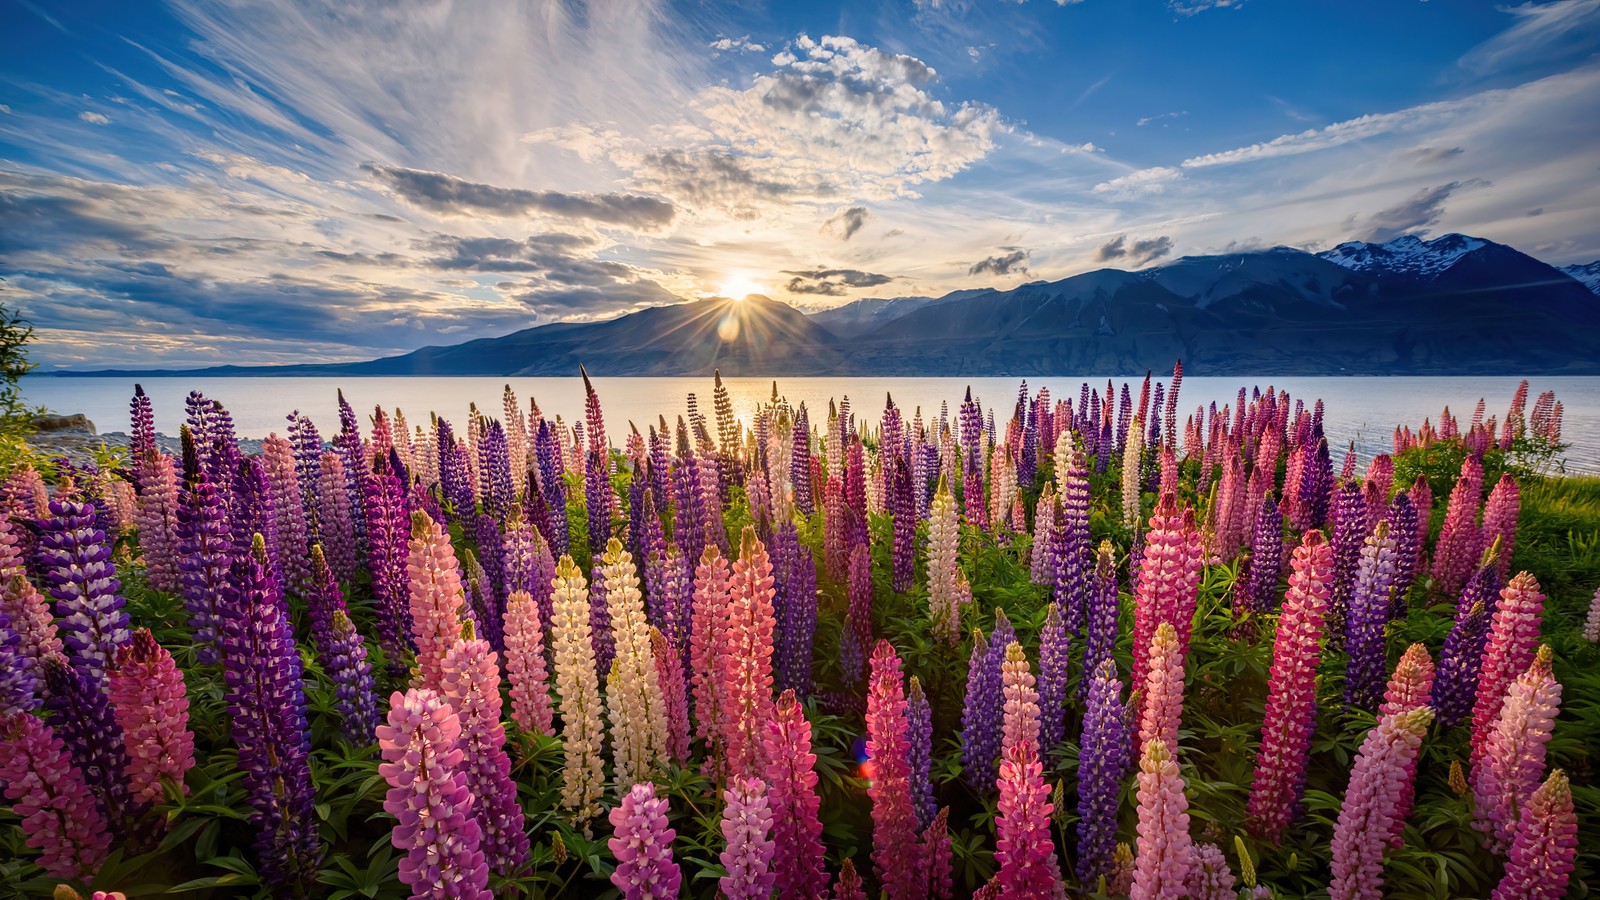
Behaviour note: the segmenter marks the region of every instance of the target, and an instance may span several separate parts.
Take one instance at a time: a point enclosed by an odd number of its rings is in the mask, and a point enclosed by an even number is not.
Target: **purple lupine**
[[[605,581],[598,561],[591,569],[589,581],[591,610],[590,625],[596,668],[600,681],[605,682],[615,655],[615,647],[606,595]]]
[[[155,430],[152,402],[140,384],[135,384],[135,392],[130,404],[131,435],[129,445],[129,456],[135,460],[143,459],[147,454],[156,451]]]
[[[1283,538],[1283,517],[1270,493],[1263,500],[1257,512],[1248,573],[1242,593],[1236,598],[1245,613],[1260,613],[1269,611],[1276,606],[1281,573]]]
[[[647,616],[652,624],[665,629],[665,591],[664,587],[667,544],[665,534],[651,493],[645,489],[637,469],[630,485],[631,509],[628,533],[631,553],[641,564]]]
[[[211,664],[218,661],[218,623],[219,609],[228,589],[228,571],[234,555],[225,502],[216,486],[190,463],[190,454],[186,454],[187,477],[181,493],[182,500],[177,513],[177,529],[181,594],[188,613],[198,662]]]
[[[411,631],[408,579],[406,568],[410,530],[410,515],[401,474],[404,470],[392,449],[388,456],[378,455],[373,468],[365,477],[365,513],[367,521],[368,567],[371,575],[377,638],[391,668],[400,665],[409,644]]]
[[[509,443],[505,429],[498,420],[490,420],[478,448],[479,465],[483,481],[483,498],[485,511],[498,520],[506,515],[515,499],[515,484],[512,476]]]
[[[664,598],[662,603],[664,624],[660,626],[667,643],[682,656],[681,663],[687,666],[693,597],[693,568],[688,560],[679,550],[676,544],[669,544],[663,568],[664,572],[662,591]]]
[[[1349,656],[1344,695],[1345,704],[1375,711],[1382,698],[1386,681],[1387,661],[1385,653],[1384,633],[1389,617],[1396,566],[1395,540],[1388,534],[1387,523],[1380,522],[1361,548],[1346,621],[1345,648]]]
[[[248,805],[263,881],[280,895],[308,896],[323,853],[315,822],[313,787],[309,762],[310,747],[301,659],[290,630],[285,604],[254,551],[234,561],[230,576],[232,594],[219,621],[228,711]]]
[[[859,684],[864,674],[866,658],[873,637],[873,589],[869,548],[863,543],[854,547],[849,556],[847,586],[849,602],[846,618],[847,625],[841,640],[841,653],[844,672],[850,685]]]
[[[107,855],[110,840],[105,822],[80,770],[74,766],[61,739],[38,716],[17,714],[0,719],[0,788],[22,825],[26,845],[42,851],[37,861],[45,873],[56,878],[91,879]]]
[[[336,453],[326,452],[319,459],[319,476],[316,484],[315,525],[315,539],[322,544],[330,566],[341,581],[348,582],[354,579],[358,558],[353,512],[346,489],[346,479],[342,461]]]
[[[29,712],[39,705],[39,686],[30,660],[23,654],[21,636],[13,629],[10,615],[0,609],[0,721],[17,714]]]
[[[340,430],[333,440],[334,449],[342,463],[345,493],[351,513],[353,543],[358,551],[366,546],[363,480],[365,467],[363,445],[356,414],[344,397],[342,390],[337,390],[338,399]]]
[[[1363,544],[1366,538],[1367,513],[1359,482],[1348,480],[1338,484],[1335,488],[1331,542],[1334,562],[1334,582],[1328,620],[1330,639],[1336,645],[1342,642],[1344,623],[1349,615]]]
[[[1060,518],[1054,539],[1057,547],[1054,599],[1062,606],[1067,630],[1077,634],[1083,626],[1086,604],[1090,602],[1092,558],[1093,554],[1089,529],[1090,513],[1090,488],[1085,460],[1081,451],[1074,447],[1068,456],[1067,470],[1057,476],[1061,484],[1060,501]]]
[[[117,649],[130,638],[129,622],[112,558],[112,550],[100,528],[95,527],[94,505],[57,499],[49,502],[50,516],[42,521],[37,554],[59,623],[64,648],[73,666],[97,685],[104,685],[106,668],[113,662]]]
[[[55,733],[65,744],[76,768],[81,772],[115,840],[130,843],[129,850],[135,853],[148,851],[153,843],[152,823],[144,821],[150,806],[136,800],[131,793],[127,772],[129,764],[124,745],[124,734],[101,684],[85,673],[74,669],[59,657],[45,661],[44,685],[47,697],[46,704]]]
[[[1112,659],[1118,632],[1120,609],[1114,550],[1109,540],[1101,543],[1092,577],[1086,617],[1083,677],[1079,680],[1079,693],[1082,697],[1089,688],[1089,674],[1098,671],[1102,662]]]
[[[447,510],[452,521],[458,521],[475,510],[475,502],[469,467],[469,462],[462,447],[456,439],[450,423],[442,418],[436,422],[437,451],[439,460],[439,483],[443,498],[449,504]]]
[[[1386,517],[1390,535],[1395,543],[1395,570],[1393,594],[1390,610],[1391,619],[1403,618],[1407,607],[1407,596],[1420,568],[1422,541],[1418,526],[1418,511],[1408,494],[1398,493],[1389,506]]]
[[[315,426],[309,418],[295,410],[288,414],[289,430],[289,440],[292,445],[298,483],[300,488],[302,505],[307,513],[311,511],[313,503],[315,483],[320,469],[319,462],[323,451],[322,440]]]
[[[1126,773],[1131,745],[1126,711],[1121,696],[1122,688],[1113,660],[1107,659],[1100,662],[1088,681],[1079,764],[1079,821],[1077,829],[1078,873],[1081,884],[1094,885],[1101,876],[1109,879],[1114,871],[1118,799],[1122,781]]]
[[[530,846],[511,771],[511,761],[505,749],[506,734],[502,723],[499,658],[487,641],[467,638],[456,642],[443,661],[443,694],[461,720],[459,745],[464,754],[458,771],[465,772],[467,786],[474,798],[472,813],[482,831],[481,848],[492,872],[514,878],[530,862]]]
[[[485,576],[479,586],[480,598],[485,616],[479,620],[483,630],[483,636],[499,652],[503,652],[503,611],[505,599],[503,562],[505,553],[502,541],[502,534],[498,520],[487,512],[481,512],[474,518],[474,534],[478,549],[477,560]]]
[[[585,424],[589,438],[589,448],[585,469],[585,501],[588,514],[589,545],[591,554],[597,558],[603,551],[611,535],[611,514],[612,502],[610,448],[604,426],[600,400],[581,364],[580,369],[586,393]]]
[[[282,564],[283,552],[279,542],[275,504],[271,482],[262,460],[256,457],[243,459],[235,480],[234,508],[231,515],[231,527],[236,553],[248,552],[254,534],[261,534],[265,541],[270,569],[278,585],[285,585],[285,571]]]
[[[810,426],[806,406],[802,401],[795,415],[792,425],[792,451],[790,459],[790,478],[794,493],[794,503],[802,514],[810,518],[815,512],[811,478]]]
[[[326,562],[319,545],[313,545],[311,553],[313,586],[306,598],[310,637],[319,654],[323,670],[335,686],[335,707],[341,718],[341,731],[356,746],[369,746],[373,741],[373,731],[381,721],[378,715],[372,675],[365,644],[350,619],[342,591]],[[398,657],[391,662],[400,663],[404,662]]]
[[[1015,640],[1015,633],[1003,610],[995,609],[996,623],[986,642],[975,630],[973,655],[969,663],[967,692],[962,721],[963,764],[968,782],[974,789],[987,793],[993,791],[997,775],[1003,718],[1002,688],[1002,669],[1006,647]]]
[[[810,694],[812,681],[812,646],[816,624],[817,600],[815,563],[809,549],[802,546],[794,522],[783,522],[773,536],[771,553],[774,574],[776,631],[775,639],[776,689],[780,691],[793,689],[802,699]]]
[[[913,580],[915,557],[914,541],[917,522],[914,512],[911,491],[911,474],[904,458],[897,456],[893,458],[888,501],[892,518],[893,535],[892,550],[892,587],[895,592],[902,593],[910,590]]]
[[[1488,639],[1490,619],[1497,604],[1500,588],[1497,571],[1492,564],[1479,568],[1467,583],[1457,604],[1454,622],[1442,648],[1432,695],[1439,725],[1447,729],[1470,717],[1476,703],[1480,670]]]
[[[541,419],[535,439],[535,448],[538,465],[538,491],[548,515],[548,529],[544,535],[553,555],[557,557],[571,553],[566,505],[560,442],[550,422]],[[540,525],[540,519],[533,518],[534,525]]]
[[[937,810],[931,774],[932,737],[931,708],[918,678],[911,675],[908,686],[906,713],[908,724],[910,783],[912,804],[922,828],[929,826]]]
[[[1040,635],[1039,672],[1037,680],[1038,702],[1040,713],[1040,745],[1041,757],[1045,757],[1064,738],[1070,657],[1070,638],[1060,604],[1052,602],[1047,609],[1045,622]]]

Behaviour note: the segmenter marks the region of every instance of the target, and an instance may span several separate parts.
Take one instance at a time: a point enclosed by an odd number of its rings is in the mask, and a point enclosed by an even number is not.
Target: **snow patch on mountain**
[[[1577,264],[1559,267],[1559,270],[1572,277],[1581,283],[1593,293],[1600,295],[1600,260],[1586,264]]]
[[[1429,278],[1439,275],[1470,253],[1488,245],[1488,241],[1459,234],[1452,233],[1427,241],[1416,235],[1405,235],[1381,244],[1356,241],[1343,243],[1328,251],[1318,254],[1323,259],[1351,270],[1363,272],[1381,270],[1389,274],[1398,274]]]

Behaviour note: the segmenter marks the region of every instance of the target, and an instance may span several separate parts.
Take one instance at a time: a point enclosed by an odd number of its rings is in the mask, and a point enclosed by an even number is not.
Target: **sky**
[[[1294,3],[1283,0],[887,0],[721,3],[660,0],[168,0],[0,0],[0,303],[20,308],[38,329],[34,358],[50,369],[362,360],[564,320],[601,320],[646,306],[755,292],[802,307],[1058,279],[1099,267],[1140,268],[1188,255],[1461,232],[1509,244],[1555,265],[1600,260],[1600,0]]]

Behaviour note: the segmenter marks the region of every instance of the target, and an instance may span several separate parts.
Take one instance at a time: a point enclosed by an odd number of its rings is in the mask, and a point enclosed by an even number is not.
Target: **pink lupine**
[[[1163,495],[1151,517],[1135,591],[1134,660],[1132,685],[1142,686],[1146,681],[1149,649],[1157,627],[1162,622],[1171,623],[1175,630],[1180,657],[1186,656],[1196,608],[1203,557],[1200,534],[1191,509],[1178,509],[1176,497],[1169,493]]]
[[[21,638],[17,650],[24,666],[34,678],[43,678],[43,663],[45,659],[63,655],[64,649],[49,602],[19,570],[0,570],[0,614],[9,619],[9,628]]]
[[[953,850],[948,830],[949,807],[941,807],[922,834],[919,849],[923,864],[924,884],[921,895],[939,900],[950,900],[954,893],[953,876]]]
[[[622,893],[624,900],[653,900],[678,897],[681,884],[681,869],[673,860],[671,844],[677,833],[667,825],[668,799],[655,797],[655,785],[647,782],[636,784],[623,797],[621,804],[610,811],[608,818],[615,831],[607,843],[618,864],[610,879]]]
[[[920,862],[916,837],[917,821],[910,789],[909,744],[904,682],[900,659],[887,640],[880,640],[871,658],[866,717],[868,734],[867,752],[874,769],[868,791],[872,801],[873,837],[872,858],[883,890],[891,900],[910,900],[918,895]]]
[[[415,686],[439,689],[442,684],[442,666],[444,658],[461,633],[464,595],[458,563],[451,546],[449,534],[425,512],[417,511],[413,516],[413,527],[407,562],[410,606],[417,667]]]
[[[771,560],[752,527],[747,525],[741,539],[741,555],[734,565],[726,614],[725,653],[716,661],[721,669],[718,698],[721,732],[729,774],[757,774],[761,762],[759,738],[763,723],[771,719],[773,706],[774,586]]]
[[[118,725],[122,728],[128,759],[127,773],[134,801],[155,803],[165,796],[164,780],[170,779],[185,794],[184,776],[194,764],[194,736],[188,727],[189,707],[184,678],[169,652],[156,642],[148,629],[139,629],[121,649],[116,663],[109,673],[108,693]]]
[[[841,865],[839,876],[832,895],[832,900],[868,900],[861,877],[857,872],[852,859],[846,858]]]
[[[1138,745],[1141,749],[1152,740],[1161,740],[1175,757],[1178,744],[1178,734],[1184,698],[1184,661],[1179,652],[1175,630],[1170,623],[1163,622],[1157,627],[1149,654],[1149,669],[1144,688],[1144,700],[1139,724]]]
[[[511,777],[511,762],[505,748],[506,736],[501,718],[502,704],[498,656],[486,640],[472,639],[469,625],[468,636],[456,642],[442,663],[442,694],[461,720],[460,747],[464,753],[460,767],[474,800],[472,813],[481,830],[481,849],[492,872],[505,877],[514,877],[529,863],[531,850],[515,783]]]
[[[1541,628],[1545,598],[1536,579],[1527,571],[1515,576],[1501,591],[1490,626],[1490,633],[1480,672],[1474,709],[1470,760],[1474,765],[1481,759],[1508,685],[1533,662]]]
[[[1569,781],[1563,770],[1555,770],[1532,795],[1522,810],[1504,877],[1493,893],[1492,900],[1559,900],[1565,896],[1578,849],[1578,823]]]
[[[1476,562],[1481,544],[1477,519],[1482,491],[1482,465],[1476,456],[1468,455],[1463,462],[1459,477],[1450,495],[1446,515],[1435,551],[1432,572],[1435,590],[1445,596],[1453,596],[1459,592]]]
[[[691,678],[696,736],[711,742],[720,740],[719,685],[720,662],[726,655],[726,627],[730,574],[727,561],[713,544],[705,549],[695,573],[692,605],[690,647]]]
[[[996,876],[1001,896],[1026,900],[1041,900],[1054,896],[1059,889],[1060,874],[1052,836],[1050,786],[1045,782],[1035,743],[1023,741],[1006,749],[1002,757],[998,781],[999,793],[995,858],[998,870]]]
[[[504,618],[506,654],[506,662],[512,707],[511,717],[521,729],[553,735],[553,712],[548,683],[543,624],[540,619],[539,605],[526,591],[513,591],[508,596]]]
[[[718,857],[727,874],[718,881],[725,900],[768,900],[773,890],[775,877],[771,869],[775,847],[772,837],[773,813],[768,803],[766,783],[758,778],[737,778],[724,793],[725,804],[719,829],[728,844]]]
[[[39,865],[52,877],[89,880],[110,852],[108,825],[84,779],[82,772],[74,765],[63,741],[38,717],[25,713],[16,713],[0,721],[0,786],[21,821],[26,844],[40,851]]]
[[[1247,804],[1251,830],[1274,843],[1294,818],[1302,795],[1316,713],[1315,678],[1333,577],[1332,549],[1319,531],[1309,531],[1294,554],[1289,586],[1277,627],[1267,706],[1253,784]]]
[[[1600,588],[1597,588],[1591,601],[1582,636],[1591,643],[1600,642]]]
[[[1542,646],[1531,665],[1508,689],[1480,758],[1472,767],[1471,780],[1475,802],[1474,828],[1486,833],[1490,850],[1502,854],[1508,852],[1512,844],[1522,807],[1535,789],[1544,770],[1547,743],[1551,739],[1563,689],[1552,673],[1552,654],[1548,646]]]
[[[1148,742],[1141,755],[1137,795],[1137,852],[1134,862],[1133,881],[1129,895],[1132,900],[1176,900],[1187,896],[1196,863],[1189,829],[1190,821],[1184,783],[1175,760],[1164,742],[1158,738]]]
[[[1504,582],[1510,573],[1510,567],[1514,551],[1520,505],[1520,493],[1518,485],[1509,473],[1504,473],[1490,493],[1484,505],[1479,537],[1478,552],[1480,556],[1498,541],[1499,550],[1494,562],[1500,581]]]
[[[1423,644],[1415,643],[1410,646],[1397,664],[1389,680],[1384,700],[1379,709],[1379,717],[1395,715],[1430,706],[1435,674],[1435,667],[1431,656]],[[1391,837],[1391,845],[1398,847],[1401,838],[1399,824],[1408,818],[1414,803],[1415,779],[1417,761],[1413,758],[1409,764],[1406,777],[1400,785],[1401,796],[1397,816],[1398,821]]]
[[[682,656],[670,643],[658,627],[650,626],[650,638],[657,679],[662,698],[667,734],[666,751],[671,760],[686,764],[690,755],[690,727],[688,717],[688,701],[682,667]]]
[[[179,588],[177,561],[177,539],[178,479],[174,459],[151,449],[136,461],[139,491],[134,510],[134,520],[137,527],[140,552],[146,564],[146,578],[154,589],[175,594]]]
[[[816,757],[811,748],[811,727],[793,691],[789,689],[778,698],[773,717],[767,724],[762,738],[768,796],[774,819],[775,856],[773,868],[778,895],[812,900],[823,897],[827,883],[820,815],[820,798],[817,792],[818,776],[815,770]]]
[[[1235,887],[1236,879],[1224,853],[1216,844],[1202,843],[1194,846],[1194,867],[1191,874],[1192,879],[1191,892],[1194,900],[1238,900],[1238,892]]]
[[[387,724],[377,727],[377,737],[384,761],[377,770],[390,784],[383,806],[397,821],[390,834],[393,845],[407,854],[399,863],[399,880],[412,889],[413,898],[469,898],[473,900],[493,900],[487,888],[488,868],[480,848],[481,829],[473,814],[474,802],[462,764],[464,752],[460,745],[461,723],[454,709],[433,689],[415,688],[392,694]]]
[[[1030,669],[1026,654],[1020,643],[1013,641],[1006,647],[1002,670],[1002,694],[1004,703],[1002,721],[1002,752],[1023,742],[1030,742],[1036,750],[1039,746],[1040,718],[1036,680]]]
[[[1329,891],[1333,900],[1353,900],[1381,896],[1384,856],[1392,835],[1399,831],[1410,808],[1410,783],[1413,778],[1415,762],[1424,735],[1434,716],[1431,708],[1424,706],[1384,715],[1363,742],[1351,772],[1350,781],[1333,836],[1333,880]]]

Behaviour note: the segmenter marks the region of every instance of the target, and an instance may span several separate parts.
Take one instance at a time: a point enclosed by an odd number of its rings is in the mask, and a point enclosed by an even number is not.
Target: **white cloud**
[[[708,45],[711,49],[718,52],[730,52],[734,51],[756,53],[764,52],[767,48],[760,43],[752,42],[748,34],[735,38],[722,36]]]
[[[1182,173],[1179,169],[1171,167],[1153,167],[1134,171],[1094,186],[1093,193],[1122,197],[1133,197],[1164,192],[1166,184],[1182,178]]]
[[[1480,72],[1495,70],[1512,63],[1524,61],[1535,54],[1547,57],[1556,53],[1580,50],[1600,43],[1600,0],[1556,0],[1544,3],[1525,2],[1515,7],[1501,7],[1502,11],[1511,14],[1515,20],[1509,28],[1468,52],[1458,61],[1463,68]]]
[[[92,111],[83,111],[78,114],[78,118],[82,121],[90,124],[105,125],[110,121],[108,117],[100,113]]]

